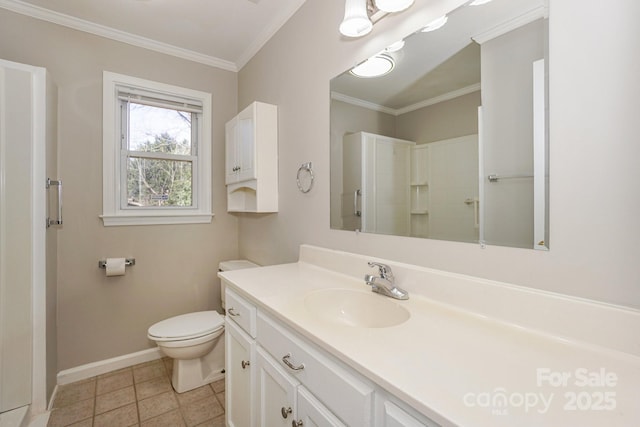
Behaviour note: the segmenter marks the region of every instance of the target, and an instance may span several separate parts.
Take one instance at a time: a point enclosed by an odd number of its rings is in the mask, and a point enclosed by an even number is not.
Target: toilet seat
[[[165,342],[193,339],[206,336],[224,328],[224,319],[220,314],[212,310],[184,314],[161,321],[151,326],[148,330],[148,337],[154,341]]]

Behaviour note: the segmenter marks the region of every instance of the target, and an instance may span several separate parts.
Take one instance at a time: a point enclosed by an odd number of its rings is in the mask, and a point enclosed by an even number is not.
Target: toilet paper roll
[[[106,276],[120,276],[125,274],[125,258],[107,258],[105,267],[106,269]]]

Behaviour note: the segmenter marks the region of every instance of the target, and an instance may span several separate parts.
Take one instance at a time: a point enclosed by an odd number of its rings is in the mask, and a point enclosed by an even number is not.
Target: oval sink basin
[[[311,292],[305,296],[304,304],[306,309],[315,316],[325,321],[354,327],[371,328],[384,328],[398,325],[410,319],[410,312],[394,300],[384,296],[370,292],[337,288],[339,289],[324,289]]]

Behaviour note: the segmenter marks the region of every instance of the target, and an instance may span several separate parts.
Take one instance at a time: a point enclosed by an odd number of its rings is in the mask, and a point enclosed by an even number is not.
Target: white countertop
[[[410,300],[395,302],[409,310],[411,317],[401,325],[385,328],[358,328],[321,320],[305,309],[304,299],[309,291],[335,287],[369,291],[363,280],[310,263],[301,256],[301,262],[260,268],[220,273],[222,278],[239,293],[279,320],[433,420],[444,425],[485,426],[640,426],[640,357],[635,354],[524,327],[514,322],[497,319],[428,297],[430,285],[424,284],[421,290],[404,265],[400,274],[410,286]],[[638,313],[623,311],[624,318],[636,322]],[[555,316],[541,305],[540,317]],[[503,303],[508,305],[516,301],[506,293]],[[430,270],[430,281],[437,280],[438,274]],[[612,307],[603,307],[606,316]],[[593,319],[585,319],[585,325],[593,323]],[[635,343],[619,345],[635,348]],[[607,331],[596,332],[607,338]],[[362,268],[362,274],[374,271]],[[639,336],[637,328],[630,336]],[[396,285],[404,287],[399,278]],[[623,328],[637,323],[627,323]]]

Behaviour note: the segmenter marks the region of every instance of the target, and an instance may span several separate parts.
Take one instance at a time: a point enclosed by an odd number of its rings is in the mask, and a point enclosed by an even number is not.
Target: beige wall
[[[397,132],[396,137],[413,141],[421,144],[459,137],[478,133],[478,107],[481,103],[480,90],[456,98],[426,107],[398,116],[396,122]]]
[[[58,287],[57,292],[58,370],[142,350],[154,346],[146,337],[147,328],[153,323],[173,315],[219,307],[219,282],[216,275],[218,261],[237,257],[237,218],[227,214],[224,181],[224,125],[237,111],[237,74],[164,55],[40,21],[0,9],[0,58],[46,67],[58,85],[59,149],[59,177],[64,181],[64,226],[58,232]],[[100,217],[102,204],[102,70],[110,71],[213,93],[213,207],[215,215],[211,224],[162,226],[103,227]],[[122,277],[107,278],[97,265],[99,259],[122,256],[134,257],[137,263]]]
[[[640,208],[640,197],[636,197],[640,173],[637,163],[640,156],[636,125],[640,95],[640,82],[637,78],[640,56],[637,18],[640,14],[640,3],[630,0],[608,1],[550,0],[550,129],[551,134],[550,189],[550,229],[553,245],[549,252],[491,246],[481,250],[479,245],[338,231],[329,229],[329,79],[399,38],[451,8],[453,2],[417,0],[411,12],[388,17],[377,24],[371,34],[359,40],[340,41],[338,26],[343,14],[343,2],[308,1],[239,74],[239,104],[243,106],[256,99],[279,104],[280,211],[277,215],[240,218],[240,254],[265,264],[297,260],[298,244],[308,243],[494,279],[531,287],[640,308],[640,272],[637,261],[640,257],[640,222],[636,219]],[[296,189],[295,176],[299,163],[313,161],[317,183],[311,193],[303,194]]]

